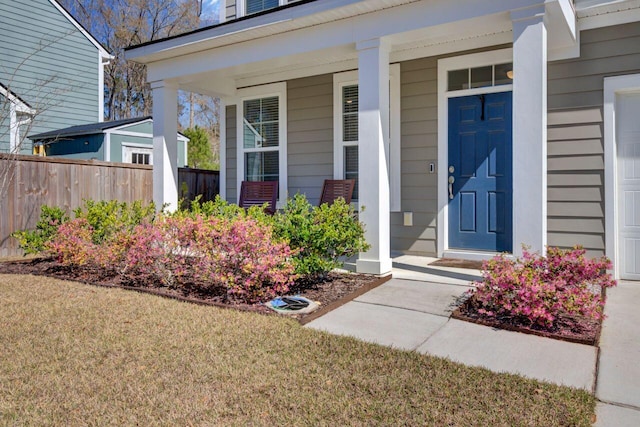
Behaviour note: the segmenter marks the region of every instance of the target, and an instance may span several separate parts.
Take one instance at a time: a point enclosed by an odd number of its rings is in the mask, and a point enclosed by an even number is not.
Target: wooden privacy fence
[[[23,255],[16,240],[10,236],[15,230],[34,229],[40,215],[40,206],[45,205],[61,207],[69,213],[74,209],[82,205],[84,199],[101,200],[118,200],[124,202],[132,202],[136,200],[151,201],[153,197],[152,166],[94,161],[75,160],[49,157],[23,156],[0,154],[0,257]],[[191,200],[198,194],[203,194],[203,200],[213,199],[218,192],[219,176],[217,171],[206,171],[195,169],[179,168],[179,188],[183,190],[183,198]]]
[[[185,168],[179,168],[178,172],[179,192],[179,197],[185,200],[193,201],[197,195],[202,195],[201,201],[214,200],[216,195],[219,194],[219,171]]]

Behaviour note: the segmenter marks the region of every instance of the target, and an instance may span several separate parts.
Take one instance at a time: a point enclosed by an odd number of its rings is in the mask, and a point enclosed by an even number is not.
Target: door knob
[[[454,198],[453,193],[453,183],[455,182],[455,178],[453,176],[449,176],[448,181],[449,198],[452,199]]]

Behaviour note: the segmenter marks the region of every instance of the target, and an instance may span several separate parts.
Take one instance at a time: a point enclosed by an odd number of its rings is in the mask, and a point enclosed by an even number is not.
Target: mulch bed
[[[126,289],[170,298],[192,303],[259,313],[267,315],[280,315],[263,304],[248,304],[231,301],[227,298],[226,289],[219,287],[208,288],[206,292],[194,286],[190,287],[171,288],[154,283],[130,283],[119,276],[105,275],[103,271],[81,268],[72,268],[64,266],[50,258],[35,258],[0,262],[0,274],[28,274],[51,277],[105,287]],[[389,280],[392,276],[380,277],[371,275],[348,273],[331,272],[326,277],[313,280],[304,279],[298,280],[287,295],[300,295],[320,304],[320,308],[312,313],[304,314],[286,315],[304,324],[340,306]]]
[[[452,314],[452,318],[501,329],[529,334],[571,342],[589,345],[597,345],[599,339],[601,327],[601,322],[575,316],[560,316],[552,329],[546,329],[537,325],[530,325],[524,320],[519,318],[507,316],[490,317],[483,314],[478,313],[479,305],[474,296],[472,296],[456,309]]]

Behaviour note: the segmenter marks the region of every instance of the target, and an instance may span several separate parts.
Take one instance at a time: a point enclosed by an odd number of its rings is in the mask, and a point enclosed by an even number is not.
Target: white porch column
[[[358,272],[374,274],[385,274],[391,272],[390,243],[390,218],[389,175],[387,157],[389,118],[389,49],[379,38],[358,43],[359,111],[359,143],[358,147],[359,195],[359,203],[366,208],[359,215],[366,227],[365,238],[371,246],[369,251],[361,253],[356,265]]]
[[[522,243],[530,246],[531,250],[544,254],[547,241],[547,30],[544,20],[545,6],[541,6],[512,13],[514,41],[513,52],[514,77],[513,84],[513,222],[514,254],[522,255]]]
[[[166,204],[169,211],[177,210],[178,205],[178,171],[177,164],[178,160],[177,141],[177,86],[164,81],[151,82],[153,101],[153,199],[158,209]]]

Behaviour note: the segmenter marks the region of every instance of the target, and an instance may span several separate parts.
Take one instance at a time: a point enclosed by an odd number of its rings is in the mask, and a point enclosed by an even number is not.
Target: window
[[[344,173],[344,179],[355,179],[356,183],[353,195],[353,200],[358,200],[358,99],[358,84],[349,84],[342,87],[341,101],[342,127],[342,132],[341,141],[344,153],[343,152],[344,163],[343,167]]]
[[[136,152],[132,153],[132,158],[131,163],[136,164],[146,164],[146,165],[150,164],[150,154],[146,153],[134,153]]]
[[[278,181],[279,175],[279,98],[275,96],[266,98],[247,100],[243,101],[243,147],[245,151],[245,180],[250,181]]]
[[[279,0],[246,0],[246,11],[245,15],[248,15],[256,13],[279,6]]]
[[[124,142],[122,148],[122,161],[125,163],[137,164],[152,165],[153,163],[152,148],[142,145],[144,144]]]
[[[286,96],[286,83],[274,84],[240,90],[241,98],[237,104],[238,112],[238,155],[238,190],[242,180],[251,181],[279,181],[279,206],[283,205],[286,199]]]
[[[358,71],[351,71],[334,75],[334,179],[356,179],[356,186],[354,190],[353,200],[357,202],[359,194],[358,171],[358,147],[359,143],[358,116],[359,105],[358,92]],[[399,64],[390,64],[390,99],[389,156],[387,160],[390,172],[390,196],[391,212],[400,211],[401,200],[400,175],[400,143],[399,120],[400,108],[399,79],[400,69]]]
[[[254,14],[281,6],[283,6],[291,2],[291,0],[287,1],[288,0],[237,0],[236,4],[237,8],[237,17],[241,17],[250,15]]]
[[[502,64],[460,69],[448,71],[448,91],[463,90],[512,84],[513,74],[513,63],[504,63]]]

